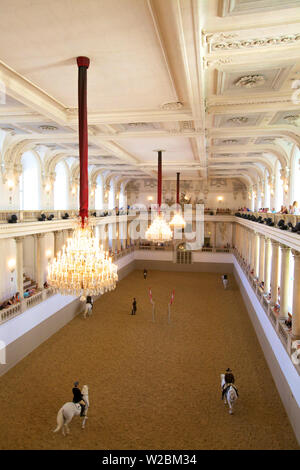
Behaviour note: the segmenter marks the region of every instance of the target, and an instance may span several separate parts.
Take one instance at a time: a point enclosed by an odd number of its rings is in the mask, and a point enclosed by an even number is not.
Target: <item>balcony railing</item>
[[[291,329],[286,326],[285,321],[286,319],[280,317],[280,312],[276,311],[263,291],[259,286],[257,279],[251,274],[249,268],[241,257],[235,248],[234,253],[236,258],[240,266],[247,277],[259,301],[262,306],[264,311],[282,343],[291,359],[291,357],[294,351],[293,348],[292,332]],[[300,376],[300,365],[296,365],[293,361],[293,364],[297,371]]]
[[[28,309],[36,305],[45,300],[54,294],[56,292],[50,287],[37,292],[30,297],[24,299],[20,302],[2,310],[0,310],[0,325],[13,318],[19,315]]]

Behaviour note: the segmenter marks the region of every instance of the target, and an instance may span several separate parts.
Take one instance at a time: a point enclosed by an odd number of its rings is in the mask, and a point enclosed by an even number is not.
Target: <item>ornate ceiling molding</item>
[[[265,82],[266,81],[264,76],[262,75],[247,75],[249,76],[244,76],[240,78],[235,82],[235,86],[237,87],[248,88],[254,88],[262,86]]]
[[[208,45],[208,51],[211,52],[230,51],[242,49],[257,49],[262,48],[292,45],[299,46],[300,42],[300,33],[279,35],[277,36],[271,36],[255,38],[243,39],[235,39],[239,34],[231,35],[222,35],[222,33],[215,33],[213,34],[206,34],[205,38]]]

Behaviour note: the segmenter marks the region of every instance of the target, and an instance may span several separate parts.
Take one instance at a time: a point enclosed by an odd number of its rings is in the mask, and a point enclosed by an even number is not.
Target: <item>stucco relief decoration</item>
[[[55,126],[49,125],[43,125],[39,126],[39,130],[40,129],[43,131],[49,131],[51,132],[57,130],[59,129]]]
[[[240,117],[235,117],[228,119],[228,121],[227,122],[240,125],[245,124],[248,122],[248,118],[243,116],[238,116]]]
[[[238,140],[232,139],[225,139],[227,140],[223,140],[222,143],[226,145],[233,145],[238,143]]]
[[[264,85],[265,81],[266,81],[264,76],[262,75],[247,75],[249,76],[244,76],[240,78],[235,82],[235,86],[238,87],[247,88],[247,89],[259,87],[263,85]]]
[[[294,115],[288,115],[283,118],[287,123],[293,125],[297,126],[299,125],[298,121],[300,117],[300,115],[298,114]]]
[[[211,50],[232,50],[237,49],[252,48],[271,47],[290,44],[299,44],[300,38],[300,33],[294,34],[270,37],[255,38],[235,40],[231,41],[217,37],[216,35],[212,35],[208,40],[210,42]]]
[[[154,180],[144,180],[144,188],[147,190],[152,190],[157,187],[157,182]]]
[[[222,188],[227,186],[227,184],[226,179],[219,178],[215,178],[210,180],[210,186],[214,188]]]
[[[183,107],[183,103],[179,102],[169,102],[171,103],[166,103],[162,105],[161,104],[161,109],[166,110],[178,110],[182,108]]]
[[[4,128],[0,128],[2,130],[8,133],[13,136],[13,135],[17,134],[16,133],[14,128],[6,127]]]

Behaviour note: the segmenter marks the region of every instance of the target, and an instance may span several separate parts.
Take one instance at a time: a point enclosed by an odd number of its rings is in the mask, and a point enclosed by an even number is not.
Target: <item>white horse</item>
[[[222,276],[222,280],[224,288],[225,289],[227,289],[228,285],[228,279],[226,278],[223,277],[225,276]]]
[[[230,385],[227,389],[224,395],[224,401],[225,405],[227,403],[229,407],[229,414],[233,414],[233,410],[235,402],[236,401],[238,397],[236,391],[234,387]],[[221,374],[221,386],[222,390],[226,382],[225,381],[225,374]]]
[[[52,432],[58,432],[61,428],[64,436],[65,434],[65,428],[68,435],[70,433],[68,425],[71,421],[74,416],[79,416],[81,412],[81,407],[79,403],[67,402],[61,408],[58,412],[57,417],[57,428]],[[85,415],[82,424],[82,428],[84,428],[87,417],[87,412],[89,407],[88,386],[84,385],[82,389],[82,393],[85,404]]]
[[[86,319],[87,315],[90,316],[92,315],[92,304],[88,303],[87,303],[85,307],[85,309],[83,313],[84,319]]]

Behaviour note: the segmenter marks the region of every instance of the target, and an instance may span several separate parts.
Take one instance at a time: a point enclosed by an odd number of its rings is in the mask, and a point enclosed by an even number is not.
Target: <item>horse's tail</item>
[[[52,432],[58,432],[62,427],[64,423],[63,408],[62,408],[58,411],[57,418],[57,426],[55,430]]]

